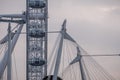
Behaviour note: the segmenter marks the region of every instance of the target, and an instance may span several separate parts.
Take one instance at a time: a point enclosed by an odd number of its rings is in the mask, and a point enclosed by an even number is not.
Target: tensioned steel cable
[[[91,80],[98,80],[97,77],[96,77],[94,72],[92,68],[91,67],[91,63],[90,65],[85,63],[86,65],[89,69],[88,69],[90,77],[93,79]],[[86,61],[85,60],[85,62],[86,62]],[[91,69],[92,69],[92,70],[91,71]]]
[[[100,70],[106,76],[107,75],[107,77],[110,77],[110,79],[109,80],[115,80],[115,79],[113,79],[113,77],[110,76],[108,73],[105,72],[104,69],[100,65],[98,65],[98,63],[93,58],[89,57],[91,61],[92,60],[92,62],[94,62],[97,67],[97,70],[98,68],[101,68],[101,70]],[[87,54],[87,53],[86,53]],[[96,64],[97,64],[97,65]],[[111,78],[112,78],[112,79]]]
[[[50,61],[51,63],[51,60],[53,56],[54,51],[55,51],[58,46],[58,43],[60,39],[60,35],[58,35],[56,39],[55,43],[50,56],[48,59],[48,60],[49,62],[47,64],[48,66]]]
[[[104,70],[103,68],[102,69],[100,69],[101,74],[105,77],[105,76],[108,76],[106,77],[108,79],[108,77],[111,77],[109,80],[112,80],[112,79],[115,80],[108,74],[105,71],[103,71]],[[105,55],[105,56],[116,56],[116,54],[115,55]],[[85,50],[85,54],[89,56],[86,52]],[[97,66],[97,68],[101,67],[100,65],[99,66]],[[94,62],[95,66],[97,62]],[[93,56],[97,56],[97,55],[93,55]],[[104,55],[100,55],[100,56],[104,56]],[[95,61],[92,57],[93,61]],[[117,54],[117,56],[119,55]],[[103,74],[103,73],[105,73]],[[99,55],[98,56],[99,56]],[[91,57],[91,56],[90,56]],[[91,60],[91,59],[90,59]],[[109,76],[108,75],[109,75]],[[112,79],[111,79],[112,78]]]
[[[76,76],[73,65],[71,65],[71,67],[73,70],[73,75],[75,79],[76,80]],[[68,52],[73,52],[70,50],[72,50],[69,45],[67,45],[68,47],[67,48]],[[69,59],[69,60],[73,60],[71,58],[71,54],[68,55]],[[69,61],[69,63],[70,63],[70,62]]]
[[[0,55],[1,55],[3,51],[6,46],[5,44],[1,46],[0,51]]]
[[[109,73],[105,71],[103,67],[100,65],[94,60],[94,62],[95,62],[97,67],[99,67],[100,71],[105,75],[107,75],[105,76],[111,80],[115,80]]]
[[[58,54],[55,54],[58,48],[58,43],[60,40],[60,35],[58,35],[58,38],[57,38],[53,48],[52,54],[51,52],[49,59],[47,60],[49,61],[47,65],[51,66],[50,69],[49,75],[50,73],[51,75],[54,67],[53,66],[55,62],[57,55]],[[51,61],[51,65],[50,63]]]
[[[15,68],[16,77],[17,79],[15,80],[18,80],[18,76],[17,69],[16,60],[14,52],[13,51],[13,56]]]
[[[69,78],[72,79],[72,72],[73,72],[70,65],[69,66],[70,60],[69,54],[71,53],[68,49],[69,46],[68,45],[64,39],[63,53],[62,52],[64,58],[65,57],[65,59],[64,59],[65,61],[62,61],[66,63],[67,64],[63,64],[67,67],[64,67],[64,68],[60,74],[61,76],[62,74],[62,78],[65,80],[68,80]],[[64,73],[68,73],[67,72],[71,73],[69,75]],[[63,60],[63,59],[62,58],[62,60]]]
[[[82,65],[85,70],[84,70],[86,73],[87,78],[88,76],[88,80],[92,80],[91,79],[89,75],[88,69],[87,69],[83,59],[81,59],[82,61]],[[81,58],[82,58],[82,57],[81,56]]]
[[[88,57],[91,59],[89,60],[93,60],[90,62],[95,62],[95,64],[98,64],[97,69],[100,67],[101,67],[92,57]],[[104,69],[102,68],[100,71],[102,71]]]
[[[89,60],[90,61],[86,60],[86,64],[87,64],[92,67],[91,68],[92,69],[94,69],[94,70],[93,76],[95,74],[96,77],[97,75],[97,79],[104,78],[103,76],[102,78],[103,74],[99,71],[102,71],[98,69],[100,67],[96,67],[94,63],[93,62]],[[90,63],[87,63],[88,61]],[[90,67],[89,69],[90,70]],[[102,77],[100,77],[100,76],[101,76]],[[93,71],[93,70],[92,70],[92,71]]]
[[[69,67],[68,70],[69,68],[69,73],[70,73],[67,77],[66,75],[68,74],[64,74],[64,78],[65,77],[67,78],[64,80],[70,79],[68,78],[72,79],[72,71],[71,67],[67,66]],[[66,51],[67,53],[68,52],[67,54],[66,52],[66,56],[68,59],[67,58],[67,63],[70,63],[70,58],[69,53],[68,55],[69,52],[68,51],[68,47],[70,46],[66,45]],[[67,69],[67,68],[66,67],[66,69]]]

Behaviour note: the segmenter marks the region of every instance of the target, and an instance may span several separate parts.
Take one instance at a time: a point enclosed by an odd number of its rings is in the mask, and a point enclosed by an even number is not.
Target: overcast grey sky
[[[49,0],[49,27],[48,25],[49,31],[55,30],[59,30],[62,23],[65,18],[67,19],[67,29],[68,31],[78,42],[89,54],[111,54],[120,53],[120,8],[120,0]],[[110,74],[118,80],[120,79],[120,75],[119,77],[120,71],[120,57],[103,57],[101,58],[95,58]],[[22,13],[25,9],[25,0],[0,0],[0,14]],[[17,74],[19,78],[23,77],[23,80],[25,79],[25,35],[21,35],[18,42],[14,52],[16,52],[15,53],[17,60],[17,66],[19,66],[19,71],[21,72]],[[5,32],[4,32],[7,28],[7,24],[0,23],[0,39],[4,36]],[[49,37],[49,42],[52,43],[53,43],[51,39],[55,36],[50,34]],[[51,45],[53,44],[49,44],[49,47],[53,46]],[[23,73],[23,74],[20,73],[24,72]]]

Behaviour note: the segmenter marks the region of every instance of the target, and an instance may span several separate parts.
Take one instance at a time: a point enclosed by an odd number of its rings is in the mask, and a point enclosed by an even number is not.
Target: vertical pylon
[[[66,20],[64,20],[61,31],[61,36],[58,49],[57,54],[57,56],[55,66],[53,78],[52,80],[57,80],[58,73],[60,65],[61,58],[63,45],[64,36],[66,31]]]
[[[12,75],[11,71],[12,67],[11,69],[12,65],[12,61],[11,58],[12,60],[11,56],[12,58],[11,53],[11,23],[9,23],[8,26],[8,50],[9,56],[8,54],[8,59],[7,72],[7,80],[12,80],[11,74]]]

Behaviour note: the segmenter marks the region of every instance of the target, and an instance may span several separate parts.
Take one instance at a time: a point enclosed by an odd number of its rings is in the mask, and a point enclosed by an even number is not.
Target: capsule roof
[[[46,5],[45,1],[41,0],[30,0],[29,5],[31,8],[44,8]]]

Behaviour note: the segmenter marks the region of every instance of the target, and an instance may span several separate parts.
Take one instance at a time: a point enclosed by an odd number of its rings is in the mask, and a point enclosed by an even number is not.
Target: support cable
[[[101,70],[100,70],[98,66],[95,65],[97,64],[91,61],[93,63],[93,67],[96,69],[97,73],[96,74],[98,73],[100,78],[106,79],[107,78],[106,75],[103,74]]]
[[[94,77],[95,79],[96,80],[97,80],[97,78],[101,75],[100,73],[97,77],[96,75],[98,71],[99,72],[96,68],[95,66],[94,68],[94,63],[90,63],[89,65],[90,60],[87,61],[86,59],[86,65],[87,63],[89,67],[89,71],[92,71],[93,74],[90,73],[90,75]],[[90,69],[92,66],[92,70]]]
[[[92,62],[94,63],[94,67],[96,66],[96,70],[97,68],[98,73],[100,76],[99,77],[104,79],[108,79],[110,77],[107,77],[107,75],[103,73],[101,69],[100,69],[98,65],[97,67],[96,64],[97,63]]]
[[[84,57],[89,57],[94,56],[94,57],[107,56],[120,56],[120,54],[105,54],[101,55],[100,54],[96,55],[80,55]]]
[[[97,67],[95,67],[94,63],[91,61],[90,60],[87,61],[86,59],[86,62],[88,62],[88,65],[91,66],[91,68],[92,70],[91,71],[95,71],[93,72],[93,75],[96,75],[93,77],[98,76],[96,77],[98,79],[101,78],[100,76],[102,76],[102,74],[101,73],[99,73],[98,69],[97,69]],[[89,63],[89,62],[92,62],[92,63]],[[99,75],[97,73],[99,73]],[[86,63],[87,64],[87,63]],[[92,75],[92,74],[91,75]],[[103,78],[103,77],[102,78]]]
[[[19,28],[17,27],[21,24],[17,24],[11,31],[13,31],[17,28]]]
[[[47,65],[49,65],[49,62],[51,62],[53,55],[53,54],[57,47],[58,43],[60,39],[60,35],[57,36],[59,37],[57,37],[53,48],[50,56],[48,59],[48,61]]]
[[[73,73],[75,80],[76,80],[76,75],[74,69],[74,68],[71,64],[72,70],[73,68]],[[70,53],[68,56],[70,61],[71,59],[72,61]],[[70,51],[72,50],[68,47],[70,46],[67,47],[69,53],[69,51]],[[70,62],[69,61],[69,63],[70,63]]]
[[[103,70],[103,72],[107,74],[111,79],[111,80],[115,80],[107,71],[106,72],[102,66],[101,66],[91,57],[95,63],[99,66],[100,66],[101,70]],[[84,49],[83,50],[87,53]],[[80,46],[79,45],[79,47],[80,47]]]
[[[87,69],[85,64],[84,59],[80,59],[82,60],[82,65],[83,65],[85,70],[84,71],[86,72],[86,76],[88,76],[88,80],[92,80],[91,79],[89,75],[88,69]],[[81,56],[81,58],[82,58],[82,57]]]
[[[70,66],[70,77],[69,75],[70,79],[72,79],[72,70]],[[70,59],[69,55],[67,53],[68,59],[68,63],[70,63],[69,59]],[[67,47],[68,47],[68,46],[67,45]]]
[[[8,51],[8,49],[5,53],[5,54],[1,62],[0,63],[0,77],[2,77],[2,75],[6,67],[8,59],[8,53],[9,55]],[[12,42],[11,50],[12,52],[14,48],[17,41],[19,37],[19,34],[16,34],[13,39]],[[21,24],[18,30],[18,33],[20,33],[23,27],[23,24]]]
[[[17,69],[16,60],[14,52],[13,51],[13,56],[15,68],[15,72],[16,76],[17,79],[15,80],[18,80],[18,76]]]
[[[89,65],[89,70],[88,70],[90,74],[91,79],[94,80],[98,80],[96,76],[95,75],[94,71],[92,71],[95,70],[91,68],[91,65],[87,64],[88,67]],[[92,69],[92,70],[91,70],[91,69]]]
[[[98,68],[100,72],[101,70],[101,73],[105,75],[106,77],[107,78],[111,80],[115,80],[109,73],[105,71],[103,67],[100,65],[94,60],[91,61],[94,62],[97,68],[97,70]]]
[[[0,56],[6,47],[5,43],[0,49]]]
[[[97,68],[95,69],[99,72],[97,73],[102,76],[102,78],[108,79],[111,78],[107,75],[109,74],[104,73],[105,70],[104,69],[100,69],[101,66],[99,64],[98,66],[96,62],[93,61],[95,60],[91,60],[91,62],[95,65],[93,66]]]
[[[63,79],[67,80],[70,78],[71,79],[72,79],[72,75],[71,71],[72,73],[71,68],[69,65],[65,68],[64,66],[64,70],[61,70],[63,71],[59,74],[61,74]],[[65,57],[65,53],[68,58],[69,58],[68,55],[69,51],[67,54],[66,51],[67,53],[67,47],[69,46],[65,45],[65,41],[64,43],[64,47],[63,45],[64,51],[64,55]],[[70,71],[70,75],[65,75],[64,72],[65,74],[68,70]],[[69,59],[66,59],[65,59],[68,64],[70,62]],[[66,65],[67,65],[67,64],[66,63]],[[71,70],[69,70],[69,69],[70,69]],[[68,79],[66,79],[66,78],[67,78]]]
[[[77,80],[77,72],[76,74],[77,70],[75,71],[76,68],[75,67],[74,68],[72,64],[73,71],[74,69],[74,74],[75,80]],[[75,53],[73,51],[72,48],[73,47],[68,47],[70,52],[70,56]],[[72,56],[71,60],[71,62],[73,58]]]
[[[111,77],[113,76],[111,76],[105,72],[105,71],[102,67],[102,70],[100,67],[102,66],[98,65],[99,64],[91,57],[90,56],[90,61],[92,58],[92,61],[93,59],[92,64],[94,60],[94,65],[96,65],[97,63],[97,70],[99,67],[100,69],[100,70],[99,74],[100,72],[102,76],[103,75],[102,79],[103,78],[106,77],[106,79],[108,79],[113,80],[111,79],[115,80]],[[83,51],[85,55],[88,55],[86,51],[83,50],[85,49],[82,49],[77,43],[77,47],[78,45],[82,51]],[[115,55],[106,55],[107,56],[117,56]],[[104,55],[100,55],[100,56],[104,56]],[[96,56],[98,55],[93,55]],[[83,53],[82,54],[83,56]],[[117,55],[118,55],[118,54],[117,53]]]
[[[58,43],[60,40],[60,35],[58,35],[58,38],[56,40],[53,48],[49,58],[48,57],[48,61],[47,65],[50,65],[50,61],[51,63],[50,71],[49,74],[51,74],[53,70],[53,65],[55,64],[55,60],[57,56],[57,54],[55,54],[58,48]]]

